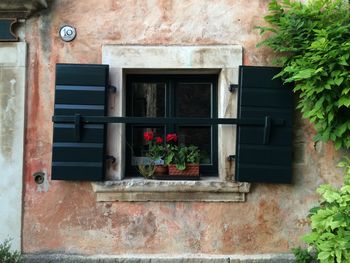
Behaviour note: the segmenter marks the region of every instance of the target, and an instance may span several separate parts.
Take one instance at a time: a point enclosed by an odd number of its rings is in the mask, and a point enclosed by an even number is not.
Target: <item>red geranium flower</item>
[[[163,138],[161,137],[156,137],[156,142],[157,144],[161,144],[163,142]]]
[[[174,141],[172,142],[177,142],[177,138],[178,139],[176,134],[174,133],[172,134],[168,134],[166,137],[166,141],[169,142]]]
[[[144,139],[147,141],[152,141],[153,137],[153,132],[151,131],[146,131],[148,132],[144,132]]]

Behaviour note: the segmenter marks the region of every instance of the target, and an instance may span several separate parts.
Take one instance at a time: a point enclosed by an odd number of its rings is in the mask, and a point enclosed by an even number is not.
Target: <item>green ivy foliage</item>
[[[278,53],[277,63],[283,67],[282,71],[277,77],[281,77],[287,83],[294,83],[294,91],[298,93],[300,98],[298,104],[304,118],[308,118],[315,126],[317,133],[314,140],[333,141],[336,148],[350,148],[350,76],[349,72],[350,52],[350,16],[348,0],[309,0],[304,2],[287,0],[272,0],[269,5],[269,12],[265,19],[271,26],[259,27],[261,34],[266,34],[267,38],[258,45],[268,46]]]
[[[349,159],[339,164],[340,167],[345,167],[346,173],[343,186],[339,189],[333,187],[329,185],[323,185],[319,187],[317,191],[321,196],[321,201],[320,206],[310,210],[311,227],[313,231],[303,237],[303,240],[310,245],[311,250],[316,250],[318,260],[322,263],[336,263],[350,262],[350,162]]]

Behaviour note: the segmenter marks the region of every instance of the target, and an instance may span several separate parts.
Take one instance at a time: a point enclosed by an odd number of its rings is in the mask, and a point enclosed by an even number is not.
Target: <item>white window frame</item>
[[[108,116],[125,116],[125,77],[127,73],[143,73],[148,72],[157,73],[197,73],[201,74],[214,73],[218,74],[218,118],[237,118],[237,93],[229,91],[228,87],[232,84],[238,84],[238,68],[242,63],[242,47],[238,45],[183,46],[149,46],[127,45],[102,45],[102,63],[110,66],[110,84],[117,87],[117,93],[109,95],[108,108]],[[185,193],[181,200],[187,201],[204,199],[200,193],[206,192],[213,193],[222,193],[222,198],[215,196],[207,201],[245,201],[244,193],[249,191],[250,184],[234,182],[234,162],[227,160],[228,155],[235,155],[236,143],[236,126],[218,125],[218,177],[206,179],[194,182],[188,181],[162,181],[139,179],[124,179],[125,167],[125,133],[125,124],[109,124],[107,134],[107,154],[116,157],[116,162],[107,167],[107,181],[103,183],[93,183],[93,190],[98,193],[98,201],[111,201],[115,200],[138,201],[137,194],[143,193],[141,199],[166,201],[173,200],[178,200],[179,189]],[[186,197],[187,192],[192,192],[190,200]],[[163,196],[162,192],[167,193],[168,199]]]

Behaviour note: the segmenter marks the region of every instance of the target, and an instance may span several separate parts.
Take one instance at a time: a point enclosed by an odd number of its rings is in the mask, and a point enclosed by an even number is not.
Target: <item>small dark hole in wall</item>
[[[34,179],[35,183],[40,185],[41,184],[44,182],[45,178],[45,174],[42,172],[37,172],[33,174]]]

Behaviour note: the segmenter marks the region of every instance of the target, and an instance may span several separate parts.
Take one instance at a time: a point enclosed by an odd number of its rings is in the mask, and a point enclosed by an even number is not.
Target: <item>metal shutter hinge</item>
[[[107,89],[109,92],[116,93],[117,88],[116,87],[112,85],[108,85]]]
[[[114,164],[116,162],[116,158],[114,156],[110,155],[106,155],[105,158],[106,161],[110,161]]]
[[[237,90],[239,86],[238,84],[230,84],[229,89],[228,87],[229,92],[235,92],[235,90]]]
[[[230,155],[227,157],[227,161],[234,161],[236,159],[236,155]]]

